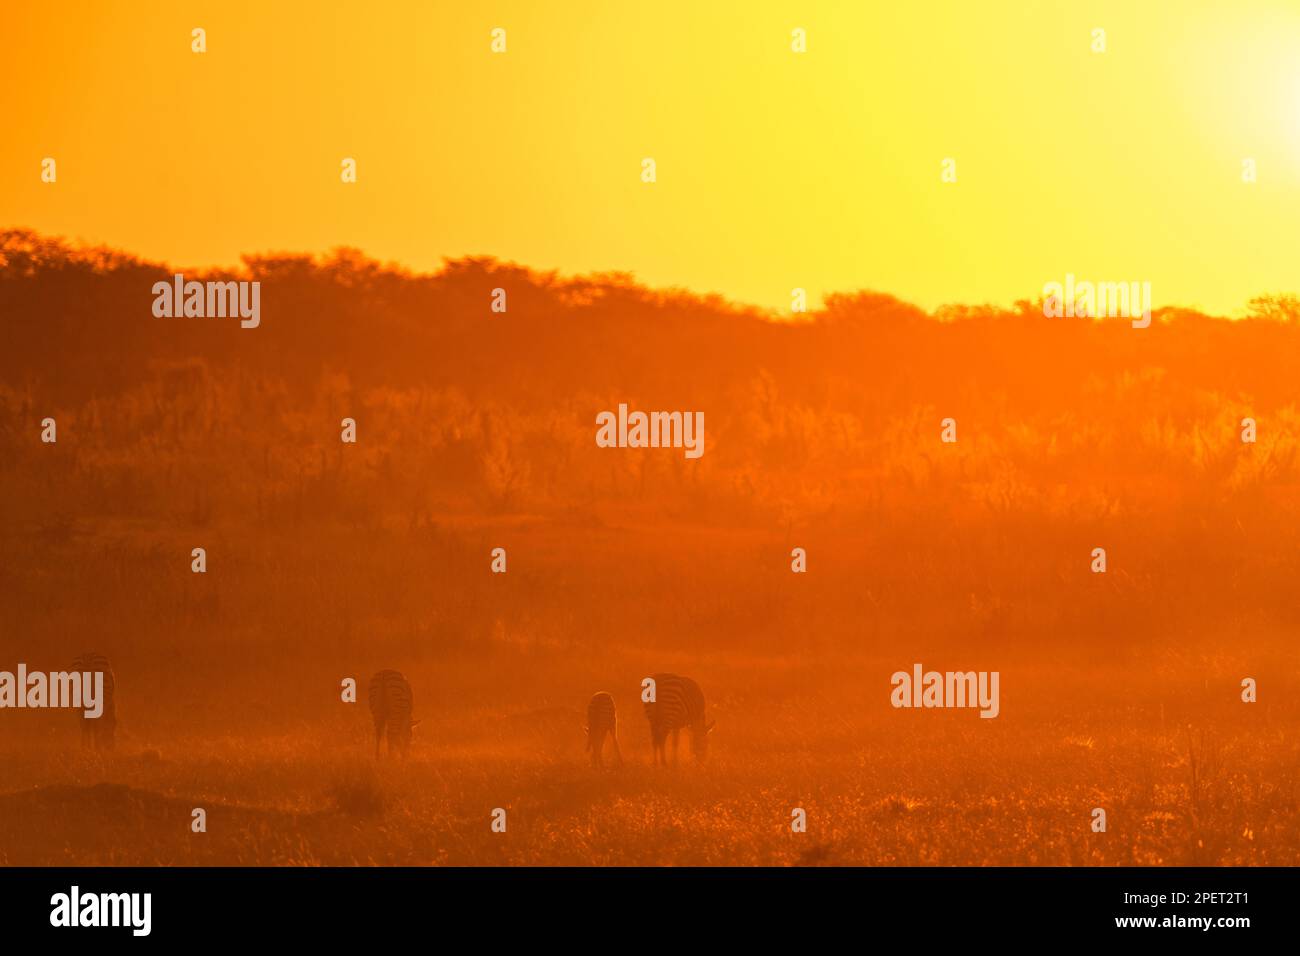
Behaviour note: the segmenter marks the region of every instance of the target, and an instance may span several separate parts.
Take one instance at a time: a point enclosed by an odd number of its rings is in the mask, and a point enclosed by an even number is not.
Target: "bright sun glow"
[[[425,269],[447,256],[484,253],[561,271],[626,270],[645,282],[712,291],[780,310],[798,286],[815,302],[826,292],[872,287],[926,305],[1030,298],[1064,273],[1151,281],[1156,305],[1177,303],[1234,313],[1253,295],[1295,289],[1294,229],[1300,210],[1300,9],[1283,2],[1022,4],[993,9],[959,0],[880,7],[861,3],[720,5],[673,0],[644,5],[603,2],[467,4],[383,3],[357,17],[313,3],[172,3],[135,14],[55,1],[24,7],[0,38],[0,78],[9,90],[39,87],[39,94],[10,99],[0,171],[0,203],[7,221],[185,264],[231,264],[245,251],[320,251],[342,244]],[[47,190],[31,172],[45,155],[60,156],[60,189]],[[198,21],[207,26],[211,49],[199,59],[183,41]],[[496,24],[510,25],[510,54],[491,57],[488,36]],[[357,189],[335,188],[342,156],[358,159]],[[638,179],[642,158],[657,160],[659,181],[651,192]],[[790,53],[791,28],[807,30],[807,54]],[[943,159],[955,159],[957,183],[939,182]],[[1258,182],[1242,184],[1242,162],[1255,160]],[[1106,29],[1106,52],[1091,50],[1092,30]]]

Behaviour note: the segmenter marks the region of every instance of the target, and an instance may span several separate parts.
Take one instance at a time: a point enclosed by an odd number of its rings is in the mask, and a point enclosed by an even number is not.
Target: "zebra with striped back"
[[[379,759],[383,738],[387,737],[389,755],[395,752],[400,756],[405,756],[410,744],[413,729],[420,721],[412,721],[413,697],[410,684],[399,671],[388,669],[376,672],[369,685],[369,706],[374,722],[376,738],[375,755]]]
[[[692,679],[669,673],[651,675],[655,685],[655,701],[645,701],[645,711],[650,727],[655,763],[667,765],[666,742],[671,734],[673,746],[673,765],[677,764],[679,734],[682,729],[689,729],[692,755],[699,764],[707,757],[708,737],[715,723],[706,721],[704,695],[698,684]]]
[[[103,697],[102,708],[99,718],[90,718],[80,711],[82,749],[110,750],[114,748],[117,723],[115,675],[109,660],[105,655],[95,651],[88,651],[78,656],[72,663],[72,670],[81,673],[103,673]]]
[[[616,706],[612,695],[604,691],[595,693],[589,703],[587,711],[587,749],[591,754],[592,767],[599,768],[603,767],[603,753],[605,737],[610,737],[618,765],[622,766],[623,762],[617,738],[617,719]]]

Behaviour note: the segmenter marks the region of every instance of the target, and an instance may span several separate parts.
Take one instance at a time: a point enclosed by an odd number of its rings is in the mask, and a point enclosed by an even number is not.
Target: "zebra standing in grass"
[[[689,729],[691,736],[691,752],[696,761],[702,763],[707,755],[708,735],[714,726],[713,722],[706,722],[704,696],[698,684],[693,679],[665,673],[652,675],[655,685],[655,700],[645,702],[645,711],[649,723],[656,764],[667,764],[666,741],[671,733],[673,745],[673,764],[677,763],[679,733],[682,728]]]
[[[96,718],[86,717],[84,712],[80,712],[83,748],[110,750],[114,747],[117,722],[115,676],[107,656],[90,650],[78,656],[72,664],[72,671],[84,674],[103,673],[103,698],[101,715]]]
[[[410,685],[399,671],[385,669],[375,674],[371,681],[369,689],[369,705],[374,721],[376,738],[375,753],[377,759],[380,755],[381,742],[387,733],[389,755],[396,752],[403,757],[409,747],[413,728],[420,722],[412,720],[413,697]]]
[[[613,745],[615,756],[620,767],[623,762],[617,739],[617,719],[615,702],[610,694],[602,691],[594,694],[589,703],[587,711],[587,748],[591,753],[592,766],[598,768],[603,767],[603,754],[604,740],[607,734]]]

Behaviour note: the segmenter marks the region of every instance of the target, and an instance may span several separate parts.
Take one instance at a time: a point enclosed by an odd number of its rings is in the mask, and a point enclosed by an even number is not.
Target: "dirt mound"
[[[241,807],[171,796],[118,783],[100,783],[92,786],[54,785],[0,795],[0,865],[165,865],[169,864],[196,865],[214,862],[214,858],[230,858],[232,840],[244,840],[251,834],[292,833],[300,821],[294,815],[280,811]],[[194,809],[204,809],[206,832],[193,831]]]

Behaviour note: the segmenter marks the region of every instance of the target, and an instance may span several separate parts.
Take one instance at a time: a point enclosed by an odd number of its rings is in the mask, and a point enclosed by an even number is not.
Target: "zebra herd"
[[[668,765],[667,742],[672,739],[672,763],[677,764],[680,731],[686,730],[690,733],[692,757],[701,764],[707,756],[708,737],[715,723],[706,719],[704,694],[696,681],[671,673],[658,673],[649,678],[654,691],[645,698],[644,707],[649,725],[655,765]],[[396,670],[382,670],[373,677],[370,685],[369,704],[374,721],[376,759],[381,755],[381,743],[387,734],[389,754],[405,755],[410,743],[412,729],[420,722],[412,720],[413,696],[409,682]],[[601,769],[606,738],[611,742],[617,764],[622,767],[623,761],[617,737],[617,710],[613,695],[601,690],[593,695],[587,706],[586,745],[593,767]]]
[[[715,724],[706,720],[704,695],[695,680],[670,673],[658,673],[650,678],[652,690],[644,699],[645,714],[648,721],[656,765],[668,765],[667,742],[672,739],[672,763],[677,763],[679,735],[683,729],[690,733],[692,756],[701,763],[707,755],[708,736]],[[389,755],[406,756],[417,720],[413,720],[413,693],[408,681],[399,671],[387,669],[377,672],[370,681],[368,702],[375,730],[375,757],[380,758],[382,742],[387,739]],[[104,702],[101,716],[93,719],[82,716],[82,748],[113,750],[117,726],[116,681],[110,661],[101,653],[89,652],[79,655],[73,663],[73,671],[104,673]],[[593,767],[602,768],[605,739],[610,741],[619,767],[623,761],[617,737],[617,708],[612,694],[602,691],[593,695],[587,707],[586,746]]]

